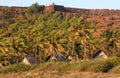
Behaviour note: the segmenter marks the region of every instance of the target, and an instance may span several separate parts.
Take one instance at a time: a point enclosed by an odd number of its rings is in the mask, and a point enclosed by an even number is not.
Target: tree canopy
[[[115,55],[115,52],[119,54],[119,52],[118,52],[120,44],[119,45],[120,37],[119,38],[120,29],[119,27],[117,28],[105,30],[101,35],[97,35],[95,34],[96,30],[96,28],[95,24],[91,20],[76,16],[70,17],[70,14],[63,15],[62,12],[46,13],[41,13],[39,7],[40,6],[36,3],[34,4],[28,8],[28,12],[24,12],[22,13],[17,15],[16,17],[12,16],[8,19],[4,18],[1,17],[4,17],[0,15],[0,28],[1,26],[0,33],[0,61],[6,60],[2,58],[7,55],[10,59],[11,56],[33,55],[39,50],[41,59],[42,59],[42,62],[45,62],[45,58],[50,55],[54,52],[57,52],[64,55],[64,56],[68,55],[75,56],[75,58],[81,59],[86,58],[91,58],[93,53],[98,49],[104,50],[104,51],[110,55]],[[10,21],[8,20],[13,20],[13,22],[8,22]],[[8,12],[7,12],[4,14],[1,15],[7,15],[5,14],[10,12]],[[39,49],[36,48],[39,47]]]

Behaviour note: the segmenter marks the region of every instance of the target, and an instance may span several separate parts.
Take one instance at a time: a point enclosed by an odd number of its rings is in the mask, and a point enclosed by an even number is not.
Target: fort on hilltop
[[[120,24],[119,25],[120,19],[120,10],[116,10],[112,9],[113,10],[107,9],[87,9],[77,8],[65,7],[61,5],[55,5],[54,3],[48,6],[42,5],[40,5],[40,8],[44,10],[44,12],[53,12],[58,11],[62,13],[64,15],[68,13],[72,15],[75,15],[80,16],[84,18],[88,18],[93,20],[96,24],[97,26],[101,26],[103,29],[109,26],[113,27],[114,26],[119,26]],[[26,10],[28,7],[12,7],[4,6],[0,6],[0,13],[2,9],[5,8],[11,8],[11,10],[14,14],[15,15],[21,13],[21,12]]]

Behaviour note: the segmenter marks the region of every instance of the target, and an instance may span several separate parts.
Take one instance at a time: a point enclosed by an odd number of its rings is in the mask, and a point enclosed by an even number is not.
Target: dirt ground
[[[120,74],[106,73],[100,73],[86,72],[69,72],[71,71],[64,72],[50,71],[43,71],[37,70],[34,70],[30,71],[16,73],[12,73],[4,74],[0,74],[0,78],[120,78]]]

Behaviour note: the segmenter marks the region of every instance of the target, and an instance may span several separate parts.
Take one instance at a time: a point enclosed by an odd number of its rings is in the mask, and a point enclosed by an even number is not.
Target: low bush
[[[87,68],[87,71],[100,72],[108,72],[113,66],[114,65],[110,62],[106,60],[94,60],[90,63],[92,64],[88,66],[90,67]]]
[[[116,66],[120,64],[120,57],[112,57],[106,60],[110,62],[114,65],[112,66]]]
[[[119,65],[117,66],[116,66],[109,71],[111,73],[116,73],[120,74],[120,65]]]
[[[115,73],[120,73],[120,57],[112,57],[107,60],[112,63],[114,67],[108,72]]]

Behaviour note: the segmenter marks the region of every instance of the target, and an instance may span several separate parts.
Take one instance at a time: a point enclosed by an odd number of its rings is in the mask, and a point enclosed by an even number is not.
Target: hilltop
[[[62,13],[64,15],[62,16],[69,14],[72,16],[79,16],[85,18],[85,19],[88,18],[92,20],[97,24],[95,25],[99,27],[102,28],[98,30],[100,31],[104,31],[103,30],[110,27],[111,28],[117,26],[119,26],[120,18],[120,10],[108,9],[89,9],[77,8],[65,7],[61,5],[55,5],[53,2],[53,4],[48,6],[42,5],[39,6],[40,9],[44,11],[44,13],[50,12],[54,12],[58,11]],[[11,7],[5,6],[0,6],[0,12],[1,10],[1,9],[6,8],[11,8],[11,10],[14,16],[26,10],[28,7],[13,7],[15,6]]]

